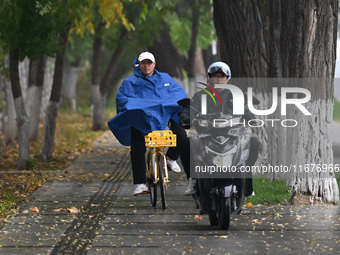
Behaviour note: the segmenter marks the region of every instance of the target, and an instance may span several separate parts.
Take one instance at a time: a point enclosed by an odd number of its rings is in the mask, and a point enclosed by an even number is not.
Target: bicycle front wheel
[[[157,184],[154,180],[154,171],[157,169],[154,169],[150,155],[148,155],[147,160],[147,180],[149,191],[151,203],[152,206],[155,207],[157,202]]]
[[[165,162],[164,158],[162,155],[158,155],[157,157],[158,161],[158,165],[159,181],[160,191],[161,195],[162,207],[164,209],[166,209],[166,205],[165,184],[166,180],[164,176],[164,172]]]

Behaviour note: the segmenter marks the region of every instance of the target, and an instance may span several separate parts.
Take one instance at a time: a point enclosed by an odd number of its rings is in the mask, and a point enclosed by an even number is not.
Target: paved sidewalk
[[[18,214],[7,220],[7,224],[0,230],[0,254],[23,254],[27,255],[52,254],[251,254],[340,254],[340,206],[327,205],[323,206],[260,206],[248,207],[239,215],[233,213],[230,229],[226,231],[216,230],[209,225],[208,216],[197,217],[198,212],[191,197],[183,196],[187,181],[183,174],[170,173],[171,186],[167,190],[168,209],[162,210],[160,204],[153,208],[147,195],[134,197],[128,149],[118,144],[109,133],[105,133],[97,142],[93,151],[82,155],[55,181],[47,183],[20,206]]]

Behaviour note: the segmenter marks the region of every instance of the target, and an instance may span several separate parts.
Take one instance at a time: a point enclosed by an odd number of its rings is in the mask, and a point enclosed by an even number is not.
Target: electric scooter
[[[240,116],[234,116],[230,113],[217,112],[203,115],[195,109],[191,109],[197,113],[193,120],[193,125],[198,133],[189,134],[190,145],[191,169],[191,177],[196,179],[196,191],[193,197],[196,203],[197,209],[200,209],[200,214],[208,214],[209,218],[210,224],[220,229],[227,230],[230,225],[230,217],[233,212],[240,212],[242,206],[244,202],[246,179],[245,166],[249,155],[250,141],[252,134],[251,128],[246,125],[246,121]],[[190,99],[180,100],[179,104],[183,106],[188,106]]]

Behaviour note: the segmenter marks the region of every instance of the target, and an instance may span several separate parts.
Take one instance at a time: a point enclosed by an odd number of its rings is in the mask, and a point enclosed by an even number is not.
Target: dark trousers
[[[136,129],[131,126],[131,148],[130,152],[132,169],[133,173],[134,184],[139,184],[146,183],[146,166],[145,155],[146,151],[145,142],[145,134]],[[170,147],[167,152],[166,156],[173,160],[177,160],[180,154],[181,143],[186,140],[187,136],[185,131],[179,124],[172,120],[169,121],[169,127],[172,132],[177,135],[177,147]],[[184,159],[181,156],[182,165],[186,160],[190,163],[190,158],[186,158]]]

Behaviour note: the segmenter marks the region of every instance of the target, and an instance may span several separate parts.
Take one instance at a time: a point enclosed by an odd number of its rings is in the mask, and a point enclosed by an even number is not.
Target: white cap
[[[144,52],[140,54],[138,58],[139,63],[140,62],[146,59],[151,60],[154,64],[155,62],[155,58],[153,54],[149,52]]]

